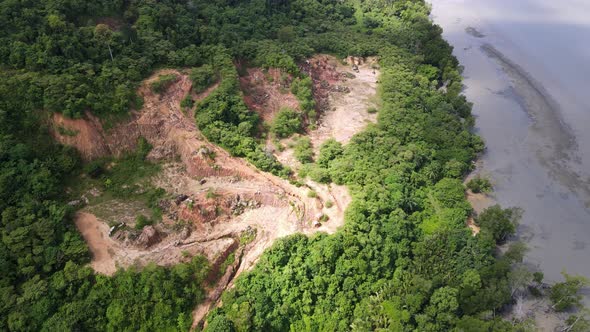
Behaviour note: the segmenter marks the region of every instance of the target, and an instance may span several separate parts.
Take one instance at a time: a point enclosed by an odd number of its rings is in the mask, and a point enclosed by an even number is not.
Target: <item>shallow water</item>
[[[590,277],[590,88],[590,1],[582,0],[430,0],[433,8],[432,15],[435,22],[444,28],[444,36],[454,47],[454,53],[465,68],[464,73],[465,95],[474,103],[473,112],[476,117],[476,129],[486,142],[487,149],[481,161],[479,172],[489,176],[495,184],[495,198],[502,206],[519,206],[525,210],[518,235],[528,243],[530,248],[526,261],[544,271],[547,281],[561,280],[560,272],[565,269],[571,274],[581,274]]]

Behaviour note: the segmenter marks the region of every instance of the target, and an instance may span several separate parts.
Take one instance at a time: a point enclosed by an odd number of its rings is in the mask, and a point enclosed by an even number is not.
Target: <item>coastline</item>
[[[454,54],[464,68],[464,94],[474,104],[473,113],[476,120],[475,132],[485,140],[486,150],[478,159],[476,169],[470,176],[480,172],[494,182],[493,200],[504,207],[517,206],[525,209],[517,236],[531,248],[525,257],[525,262],[536,269],[544,271],[546,282],[562,281],[561,270],[566,269],[569,274],[590,276],[590,257],[586,254],[590,244],[590,212],[587,205],[588,173],[584,168],[587,150],[583,145],[589,143],[578,131],[585,121],[571,121],[577,111],[572,103],[565,102],[564,85],[559,86],[560,80],[553,80],[542,65],[556,64],[561,58],[549,62],[544,57],[555,52],[549,48],[564,42],[530,33],[537,31],[560,31],[565,28],[554,25],[542,26],[545,12],[536,11],[544,2],[523,4],[504,1],[431,0],[433,21],[443,28],[443,36],[454,48]],[[501,58],[485,53],[487,43],[503,54]],[[496,14],[504,7],[509,10],[511,22]],[[532,15],[538,15],[539,21],[528,22],[528,6]],[[476,208],[479,201],[473,198],[469,201]],[[530,40],[523,40],[527,32],[531,36]],[[586,303],[590,302],[590,298],[586,293]],[[514,72],[515,65],[522,69]],[[543,52],[531,53],[535,49]],[[577,60],[575,53],[572,60]]]

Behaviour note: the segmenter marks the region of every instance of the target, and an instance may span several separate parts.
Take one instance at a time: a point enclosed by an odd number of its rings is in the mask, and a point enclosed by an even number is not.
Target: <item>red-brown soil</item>
[[[266,71],[259,68],[247,68],[247,75],[240,77],[240,85],[244,94],[243,98],[248,107],[259,114],[263,121],[270,122],[281,108],[286,107],[299,111],[299,103],[296,98],[290,91],[291,76],[286,74],[281,74],[281,70],[272,68]]]

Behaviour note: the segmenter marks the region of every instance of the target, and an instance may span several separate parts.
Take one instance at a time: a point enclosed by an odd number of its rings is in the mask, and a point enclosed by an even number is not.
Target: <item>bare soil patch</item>
[[[96,271],[103,274],[110,275],[116,271],[115,261],[112,256],[111,253],[112,240],[108,237],[108,227],[105,223],[99,222],[95,216],[88,213],[81,212],[76,215],[75,222],[78,229],[88,245],[93,257],[92,258],[91,267]]]
[[[320,112],[320,117],[317,130],[313,130],[309,134],[313,144],[317,147],[328,138],[333,138],[342,143],[347,143],[357,133],[361,131],[370,123],[376,123],[376,113],[370,114],[367,110],[380,107],[377,95],[377,84],[379,72],[376,58],[369,58],[365,59],[349,57],[344,63],[334,57],[326,55],[319,55],[308,60],[307,69],[313,80],[314,86],[314,92]]]
[[[298,100],[290,91],[291,75],[282,72],[278,69],[273,68],[266,70],[258,68],[247,68],[247,75],[240,77],[240,84],[241,88],[244,93],[244,100],[248,107],[259,114],[263,121],[270,123],[281,108],[286,107],[296,110],[300,110]]]

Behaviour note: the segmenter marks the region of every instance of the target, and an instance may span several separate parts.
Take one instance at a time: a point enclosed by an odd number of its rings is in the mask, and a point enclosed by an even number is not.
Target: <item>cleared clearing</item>
[[[349,57],[344,63],[331,56],[319,55],[309,60],[310,64],[310,70],[316,90],[328,89],[327,105],[321,105],[323,109],[320,116],[318,128],[308,133],[315,147],[329,138],[333,138],[342,143],[347,143],[357,133],[361,131],[370,123],[376,123],[376,113],[371,114],[367,111],[372,108],[377,109],[379,106],[377,94],[377,86],[379,72],[376,58],[365,59]]]
[[[243,159],[231,157],[226,151],[208,142],[199,131],[193,120],[193,109],[183,113],[179,102],[190,93],[195,101],[205,97],[217,87],[216,84],[198,96],[191,91],[191,82],[186,73],[178,70],[163,70],[156,73],[142,84],[138,92],[144,99],[143,109],[133,113],[130,120],[105,132],[98,120],[90,115],[83,119],[71,120],[55,115],[53,119],[54,128],[62,127],[68,132],[76,132],[76,136],[68,136],[57,130],[52,133],[59,142],[76,147],[87,160],[109,155],[120,155],[133,149],[139,137],[145,137],[154,148],[147,158],[162,163],[162,171],[150,180],[153,186],[165,189],[167,197],[159,203],[163,212],[162,223],[139,230],[134,229],[133,216],[143,211],[141,204],[101,197],[94,188],[85,197],[99,197],[76,214],[75,222],[93,254],[91,265],[96,272],[111,275],[119,268],[144,265],[151,263],[167,266],[188,260],[195,255],[205,255],[213,266],[207,300],[194,311],[194,323],[198,324],[211,307],[215,306],[222,291],[233,284],[233,279],[242,272],[252,268],[262,253],[278,238],[297,233],[334,232],[344,223],[344,211],[352,199],[344,186],[317,184],[309,180],[303,187],[296,187],[285,180],[257,170]],[[330,136],[345,143],[376,116],[367,112],[368,107],[376,107],[376,78],[378,73],[374,68],[374,60],[364,61],[352,58],[347,66],[328,56],[319,56],[308,61],[319,102],[330,105],[321,115],[318,128],[308,133],[317,147]],[[251,69],[241,83],[248,90],[244,97],[248,105],[268,121],[284,105],[298,108],[296,98],[275,81],[281,77],[277,70],[269,70],[271,81],[259,69]],[[165,74],[177,75],[178,79],[161,95],[154,94],[149,88],[150,83]],[[225,271],[217,271],[231,253],[237,258]],[[329,216],[328,222],[316,222],[323,215]],[[317,192],[317,197],[307,197],[310,190]],[[352,63],[358,64],[358,73],[352,69]],[[324,207],[327,201],[334,202],[331,208]],[[110,234],[113,225],[121,226]],[[272,89],[268,95],[263,90]]]

